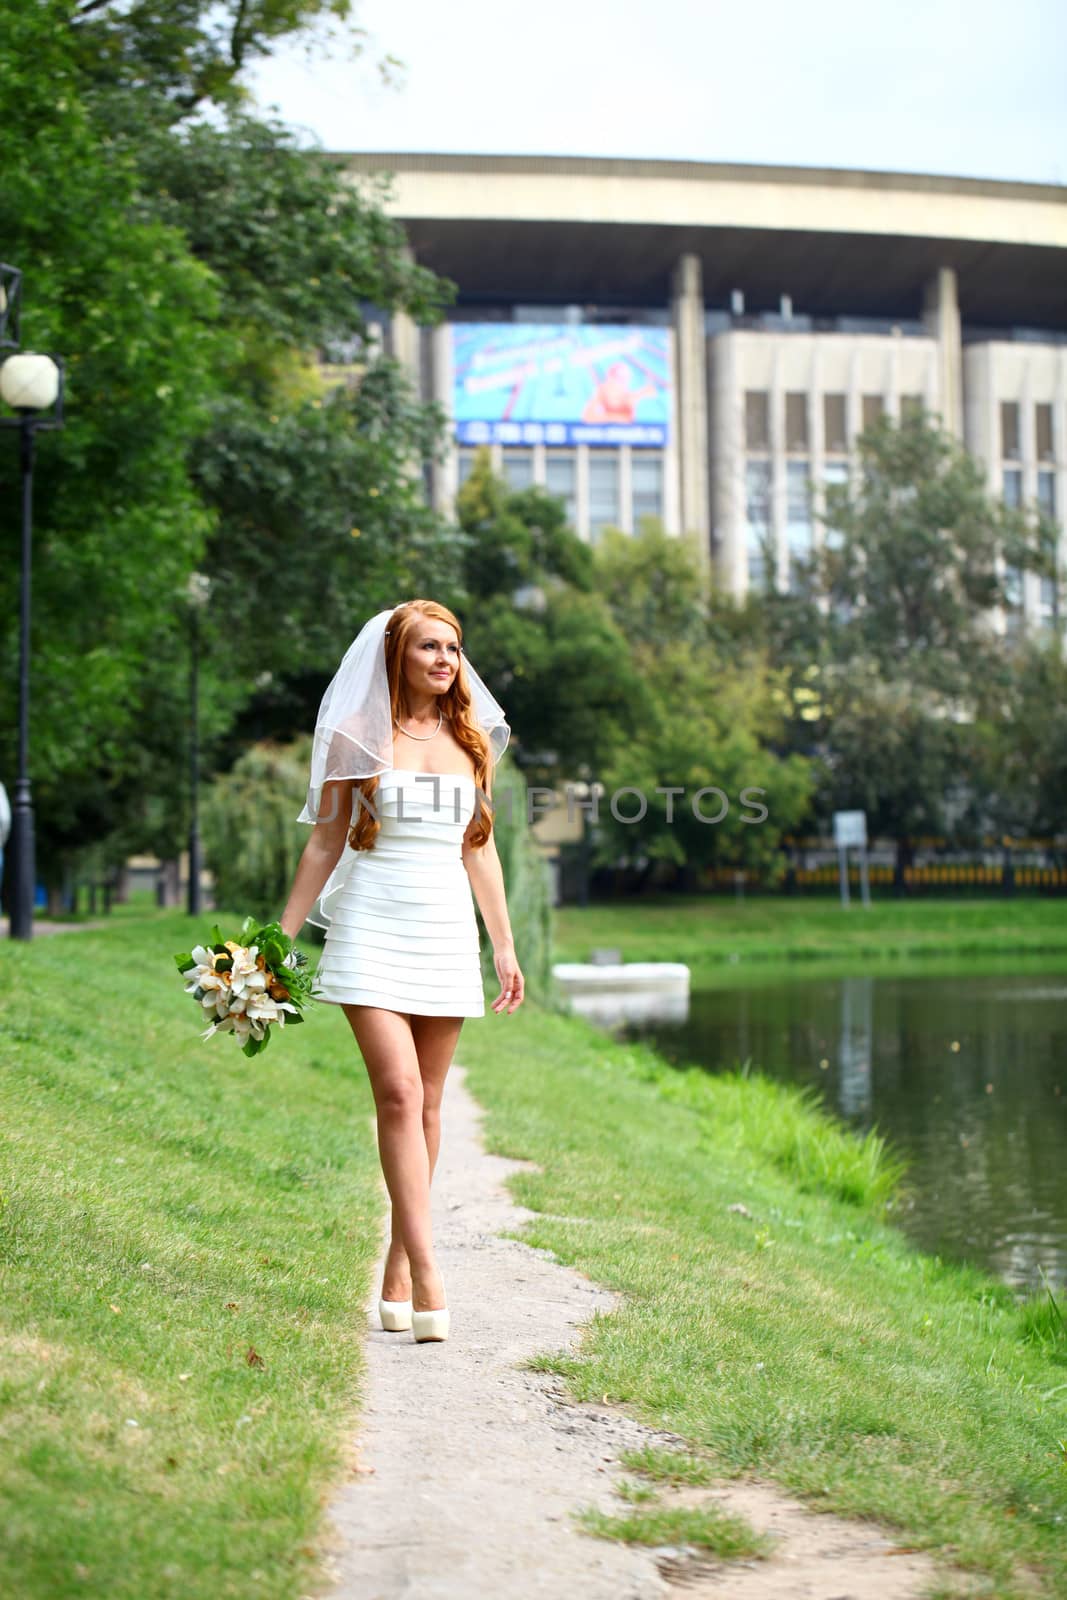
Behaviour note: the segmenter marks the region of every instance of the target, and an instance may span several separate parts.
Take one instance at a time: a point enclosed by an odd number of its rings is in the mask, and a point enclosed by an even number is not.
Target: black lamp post
[[[32,544],[32,477],[36,431],[62,427],[63,366],[49,356],[27,352],[7,355],[0,366],[0,398],[16,413],[16,417],[0,417],[0,426],[19,429],[22,502],[18,739],[18,764],[11,832],[11,937],[32,939],[36,873],[34,823],[29,766],[29,686]],[[18,270],[0,263],[0,352],[18,349],[21,276]]]
[[[187,908],[190,916],[199,916],[202,910],[201,881],[202,860],[199,827],[199,703],[198,683],[200,614],[209,597],[211,584],[207,575],[195,572],[190,575],[186,590],[190,619],[190,825],[188,847],[188,881]]]

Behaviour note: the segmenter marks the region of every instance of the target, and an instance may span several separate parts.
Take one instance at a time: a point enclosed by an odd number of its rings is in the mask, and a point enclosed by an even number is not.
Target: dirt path
[[[518,1362],[540,1351],[577,1348],[577,1328],[597,1311],[614,1309],[619,1299],[544,1252],[498,1235],[535,1215],[512,1201],[503,1184],[505,1175],[532,1165],[487,1154],[480,1135],[481,1110],[466,1088],[464,1069],[456,1062],[448,1075],[442,1113],[442,1144],[432,1190],[437,1253],[452,1313],[449,1341],[417,1345],[409,1333],[384,1333],[376,1316],[385,1238],[368,1300],[367,1373],[362,1426],[352,1444],[352,1480],[329,1506],[327,1525],[332,1547],[324,1559],[329,1600],[470,1600],[497,1593],[518,1600],[581,1594],[583,1600],[648,1600],[654,1596],[756,1600],[909,1600],[933,1584],[936,1569],[928,1558],[905,1550],[876,1525],[814,1513],[767,1484],[728,1483],[713,1489],[662,1492],[664,1502],[691,1504],[713,1499],[778,1537],[770,1559],[724,1565],[685,1549],[629,1547],[578,1531],[570,1516],[588,1505],[616,1515],[627,1508],[612,1486],[628,1474],[618,1463],[619,1451],[648,1444],[681,1448],[678,1437],[644,1427],[615,1407],[572,1404],[555,1375],[521,1371]]]
[[[93,929],[107,926],[107,923],[99,920],[76,923],[61,922],[35,918],[33,928],[33,937]],[[0,938],[10,937],[10,920],[6,917],[0,917]]]

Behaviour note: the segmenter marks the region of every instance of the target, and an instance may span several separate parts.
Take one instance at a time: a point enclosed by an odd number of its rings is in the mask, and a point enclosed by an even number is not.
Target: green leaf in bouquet
[[[190,952],[182,952],[174,955],[174,959],[179,970],[183,973],[198,965]]]

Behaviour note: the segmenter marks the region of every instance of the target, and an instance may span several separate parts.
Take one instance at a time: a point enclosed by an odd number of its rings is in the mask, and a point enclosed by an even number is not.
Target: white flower
[[[231,986],[234,994],[241,994],[246,987],[264,987],[264,982],[254,983],[254,978],[264,978],[255,964],[259,948],[254,945],[250,947],[236,947],[232,952],[232,969],[230,975]]]
[[[252,994],[246,997],[245,1013],[249,1019],[258,1022],[270,1023],[278,1020],[278,1009],[277,1004],[268,994],[261,992]]]

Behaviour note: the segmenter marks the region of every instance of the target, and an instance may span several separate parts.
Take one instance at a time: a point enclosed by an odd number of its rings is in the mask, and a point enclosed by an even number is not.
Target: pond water
[[[924,1249],[985,1267],[1021,1290],[1040,1287],[1042,1267],[1053,1283],[1067,1283],[1067,974],[1047,958],[944,969],[851,970],[817,964],[742,973],[735,967],[691,992],[685,1019],[620,1023],[615,1032],[646,1040],[668,1059],[725,1071],[746,1060],[778,1080],[819,1086],[828,1107],[860,1131],[875,1125],[909,1161],[907,1204],[896,1214],[898,1223]]]

